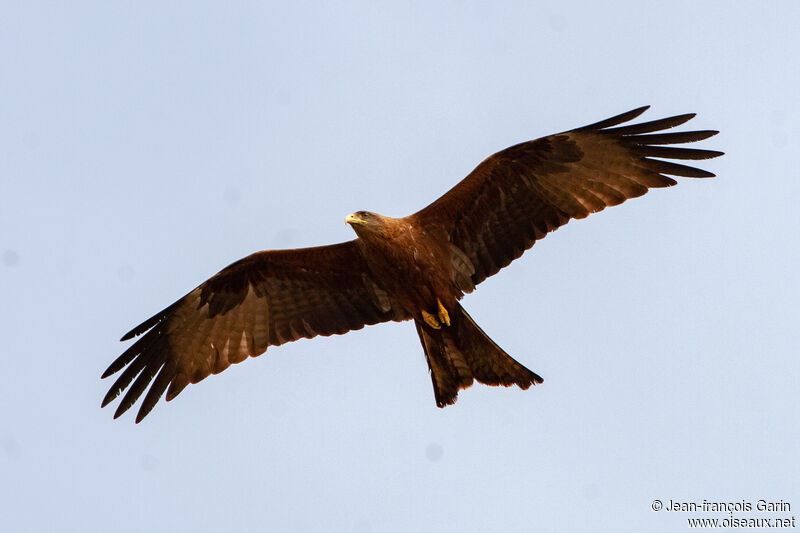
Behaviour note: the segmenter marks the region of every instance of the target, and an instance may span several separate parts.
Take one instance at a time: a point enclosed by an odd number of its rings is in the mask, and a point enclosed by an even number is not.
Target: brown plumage
[[[712,177],[710,172],[654,158],[697,160],[718,157],[723,152],[666,146],[699,141],[715,135],[716,131],[654,133],[683,124],[695,115],[689,114],[620,127],[647,110],[646,106],[588,126],[515,145],[489,157],[445,195],[412,216],[396,219],[362,211],[346,217],[358,236],[356,240],[322,247],[257,252],[227,267],[176,302],[126,334],[122,341],[143,335],[109,366],[102,378],[123,370],[102,401],[104,407],[128,387],[114,418],[127,411],[148,388],[136,418],[137,423],[148,414],[165,392],[169,402],[187,386],[275,346],[304,337],[339,334],[381,322],[413,319],[430,369],[436,403],[440,407],[454,403],[459,391],[476,381],[490,385],[517,385],[524,389],[543,380],[500,349],[474,322],[458,303],[464,294],[514,260],[539,239],[574,218],[580,218],[646,193],[649,188],[671,186],[677,182],[667,176]]]

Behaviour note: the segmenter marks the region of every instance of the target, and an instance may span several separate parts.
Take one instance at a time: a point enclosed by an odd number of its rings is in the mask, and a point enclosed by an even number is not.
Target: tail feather
[[[442,407],[455,403],[457,395],[459,390],[468,388],[472,385],[474,377],[466,360],[461,352],[447,335],[442,334],[441,330],[433,330],[424,326],[422,322],[416,321],[416,327],[425,353],[431,376],[437,406]]]
[[[542,383],[542,378],[513,359],[488,337],[460,305],[450,315],[451,325],[438,330],[433,329],[417,321],[416,326],[426,357],[431,374],[437,406],[442,407],[455,403],[459,390],[469,388],[474,380],[487,385],[518,386],[524,390],[537,383]]]

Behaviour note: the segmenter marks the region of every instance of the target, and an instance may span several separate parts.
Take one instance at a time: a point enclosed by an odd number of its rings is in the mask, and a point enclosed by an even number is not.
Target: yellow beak
[[[348,214],[345,219],[345,223],[350,224],[364,224],[367,222],[366,221],[360,218],[359,218],[354,214]]]

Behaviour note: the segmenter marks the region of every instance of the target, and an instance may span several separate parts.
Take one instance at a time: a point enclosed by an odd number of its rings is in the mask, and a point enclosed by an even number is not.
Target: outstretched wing
[[[115,419],[130,408],[153,381],[136,416],[137,423],[147,415],[165,391],[167,402],[175,397],[190,383],[195,383],[251,356],[260,355],[270,346],[319,335],[341,334],[371,324],[409,318],[404,310],[371,280],[355,240],[339,244],[305,249],[265,251],[253,254],[230,265],[170,306],[127,333],[122,341],[144,334],[108,367],[102,377],[107,377],[125,368],[102,401],[104,407],[130,385],[115,413]]]
[[[461,182],[436,201],[408,218],[424,225],[443,226],[452,243],[464,251],[474,266],[472,282],[476,285],[519,257],[539,239],[574,218],[580,218],[646,193],[649,188],[670,186],[677,183],[668,175],[688,177],[714,177],[711,172],[654,158],[698,160],[720,156],[723,152],[664,146],[699,141],[715,135],[717,131],[654,133],[683,124],[696,115],[688,114],[627,126],[618,126],[637,117],[650,107],[645,106],[591,125],[512,146],[487,158]]]

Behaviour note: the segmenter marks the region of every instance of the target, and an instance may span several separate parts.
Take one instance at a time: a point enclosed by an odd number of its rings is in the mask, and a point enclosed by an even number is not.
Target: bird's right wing
[[[130,385],[115,414],[115,419],[130,408],[153,380],[137,415],[137,424],[151,410],[166,390],[168,401],[176,396],[190,383],[195,383],[251,356],[260,355],[270,346],[319,335],[341,334],[370,324],[410,318],[403,309],[371,280],[355,240],[334,245],[301,249],[265,251],[253,254],[230,265],[167,308],[124,335],[123,341],[144,334],[107,368],[103,379],[125,368],[103,399],[102,406],[107,405]]]

